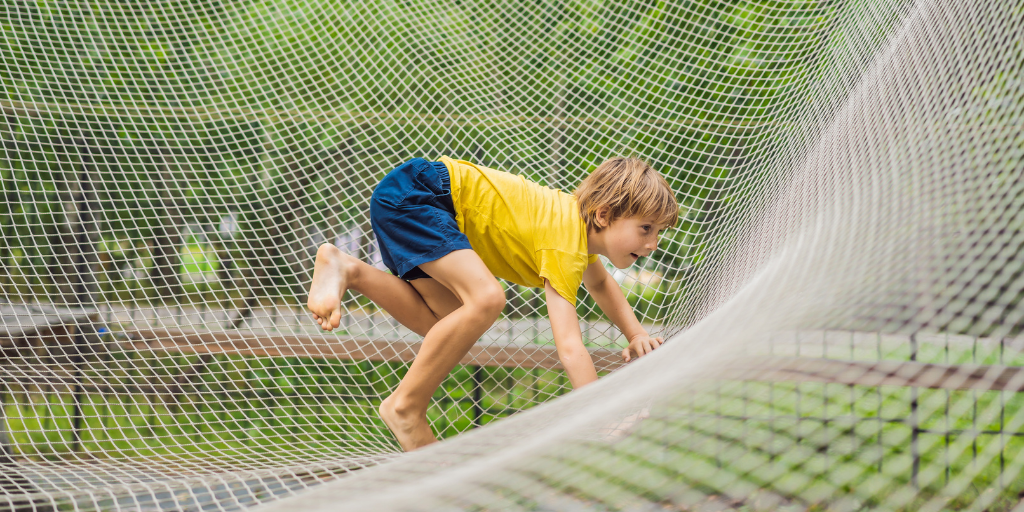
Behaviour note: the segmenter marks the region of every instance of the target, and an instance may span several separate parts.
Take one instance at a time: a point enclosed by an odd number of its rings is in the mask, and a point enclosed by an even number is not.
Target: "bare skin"
[[[365,295],[404,325],[424,337],[421,348],[409,370],[393,394],[382,401],[378,412],[405,451],[411,451],[436,441],[425,415],[433,393],[452,369],[497,318],[504,306],[504,294],[499,284],[476,253],[471,250],[455,251],[437,260],[423,264],[419,267],[434,278],[406,282],[343,253],[331,244],[325,244],[319,248],[307,306],[322,329],[329,330],[339,327],[341,316],[341,297],[347,288]]]
[[[425,335],[438,318],[417,290],[407,282],[344,253],[331,244],[323,244],[318,250],[307,305],[322,330],[329,331],[339,327],[342,315],[341,300],[345,291],[351,289],[362,294],[387,311],[401,323],[418,334]],[[443,297],[427,297],[438,306],[443,305],[448,301]],[[441,292],[434,287],[426,290],[436,296]]]
[[[313,313],[314,318],[323,330],[330,330],[339,326],[341,319],[341,299],[348,286],[348,277],[350,265],[345,262],[344,254],[332,245],[323,244],[318,250],[315,262],[313,275],[307,302],[307,306]]]

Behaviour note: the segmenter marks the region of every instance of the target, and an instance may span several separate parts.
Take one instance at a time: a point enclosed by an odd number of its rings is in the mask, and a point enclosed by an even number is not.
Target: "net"
[[[587,2],[331,2],[312,0],[153,2],[11,0],[0,6],[1,117],[0,302],[0,508],[18,510],[113,510],[359,509],[834,510],[1021,510],[1024,457],[1022,218],[1022,8],[1020,3],[934,0]],[[316,248],[325,241],[380,266],[368,219],[368,196],[384,173],[411,157],[456,156],[569,191],[604,158],[627,153],[641,155],[665,174],[681,206],[680,223],[666,233],[656,254],[615,275],[646,329],[671,340],[652,355],[623,366],[621,335],[581,289],[577,307],[585,340],[603,379],[569,395],[540,292],[506,283],[507,308],[436,393],[427,416],[443,443],[404,455],[375,413],[413,359],[420,339],[360,296],[346,295],[341,330],[324,335],[303,310]]]

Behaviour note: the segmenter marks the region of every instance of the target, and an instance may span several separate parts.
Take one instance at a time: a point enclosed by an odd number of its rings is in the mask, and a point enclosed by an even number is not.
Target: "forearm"
[[[638,335],[648,335],[647,331],[643,328],[615,280],[608,278],[593,290],[589,290],[600,308],[612,322],[623,334],[628,341]]]
[[[549,316],[551,324],[555,343],[559,358],[574,389],[581,387],[597,380],[597,374],[591,356],[583,344],[581,331],[575,308],[570,302],[559,295],[552,287],[550,283],[546,283],[545,290],[547,298]]]
[[[577,321],[574,329],[564,324],[559,327],[553,318],[552,325],[555,343],[559,358],[574,390],[597,380],[597,373],[590,354],[586,349],[582,340],[582,335]]]

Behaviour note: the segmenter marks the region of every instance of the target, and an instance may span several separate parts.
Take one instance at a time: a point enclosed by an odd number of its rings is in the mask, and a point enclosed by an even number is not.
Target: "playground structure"
[[[618,2],[614,3],[267,2],[7,2],[0,10],[3,29],[0,178],[7,201],[0,207],[0,509],[230,510],[254,506],[275,509],[348,509],[845,510],[1022,510],[1024,458],[1024,366],[1022,258],[1024,10],[1013,2],[891,1]],[[579,309],[585,340],[604,378],[572,394],[555,355],[540,293],[507,284],[507,310],[440,388],[428,417],[444,443],[403,455],[375,413],[416,353],[418,339],[360,297],[347,296],[341,332],[322,334],[302,310],[316,246],[327,241],[375,263],[365,201],[382,174],[409,157],[462,157],[567,190],[603,159],[636,152],[665,173],[682,207],[680,224],[667,233],[656,255],[617,276],[643,322],[670,343],[628,366],[616,358],[623,342],[581,289]]]

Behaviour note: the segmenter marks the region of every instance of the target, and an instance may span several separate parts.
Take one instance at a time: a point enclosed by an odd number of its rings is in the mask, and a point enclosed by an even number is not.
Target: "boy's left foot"
[[[345,261],[346,255],[333,245],[325,243],[319,247],[316,257],[313,275],[307,302],[307,306],[313,314],[314,318],[323,330],[331,330],[340,326],[342,313],[341,308],[341,299],[347,288],[349,268]]]

